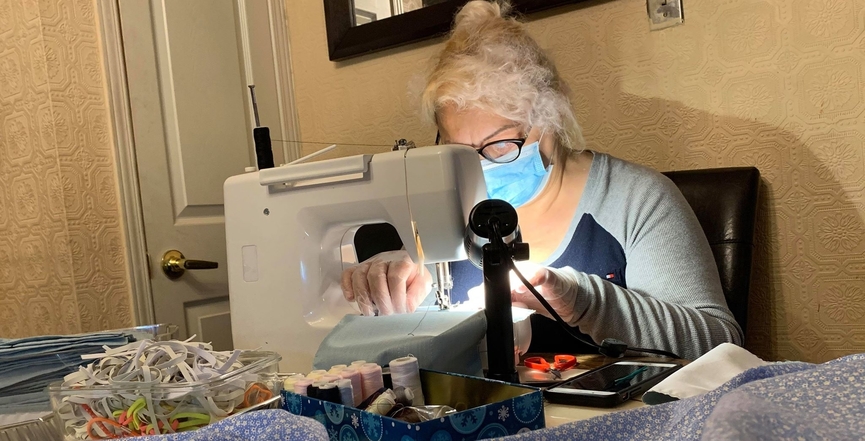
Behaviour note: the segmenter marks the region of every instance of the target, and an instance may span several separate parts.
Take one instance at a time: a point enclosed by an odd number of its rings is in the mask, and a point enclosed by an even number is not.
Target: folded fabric
[[[24,393],[0,397],[0,414],[10,414],[28,412],[41,412],[43,413],[51,411],[50,402],[47,392],[41,391]]]
[[[12,340],[4,340],[0,345],[0,356],[5,357],[17,357],[58,351],[84,347],[95,346],[110,345],[119,340],[128,340],[129,334],[118,332],[105,333],[107,332],[101,332],[99,333],[74,335],[70,336],[48,336],[30,337]]]
[[[147,441],[261,441],[269,440],[328,441],[332,439],[339,439],[337,433],[330,438],[324,425],[313,419],[294,415],[282,409],[272,409],[245,413],[227,418],[218,422],[190,432],[172,434],[130,438],[130,440]]]
[[[654,405],[704,394],[719,387],[734,377],[752,368],[769,364],[743,348],[730,343],[723,343],[684,367],[675,372],[652,388],[643,395],[642,401],[647,404]]]
[[[865,440],[865,401],[861,397],[861,391],[865,389],[865,354],[856,354],[818,365],[799,362],[774,363],[747,370],[720,387],[705,394],[669,403],[607,414],[586,420],[503,438],[505,441],[528,440],[631,440],[635,441],[678,440],[728,441],[739,440],[759,441],[790,440]]]
[[[116,347],[126,344],[134,338],[127,332],[117,331],[61,336],[39,336],[16,339],[0,339],[0,412],[5,414],[32,411],[50,410],[49,397],[45,389],[50,383],[60,380],[67,374],[76,370],[80,366],[90,362],[81,358],[81,355],[104,351],[104,347]]]
[[[350,363],[355,360],[364,360],[386,366],[391,360],[411,354],[418,358],[419,368],[479,376],[482,372],[478,344],[486,333],[486,321],[483,311],[427,311],[376,317],[352,315],[345,316],[326,337],[320,345],[313,362],[314,369],[328,369],[333,365]]]

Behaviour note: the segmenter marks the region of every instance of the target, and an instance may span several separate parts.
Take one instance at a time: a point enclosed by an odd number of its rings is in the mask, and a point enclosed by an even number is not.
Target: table
[[[545,401],[544,407],[546,427],[554,427],[565,423],[582,420],[614,412],[639,408],[646,405],[638,398],[634,398],[614,408],[603,408],[554,404]],[[670,361],[670,359],[661,359],[657,357],[625,357],[620,359],[608,357],[600,354],[575,355],[579,363],[578,367],[564,372],[563,378],[571,378],[588,371],[616,361],[628,360],[633,361],[639,361],[658,362],[659,360]],[[517,368],[522,383],[528,377],[537,378],[537,374],[532,374],[529,369],[519,364]],[[532,356],[541,356],[552,363],[554,354],[535,353],[533,354],[525,354],[522,359]],[[687,364],[689,360],[672,360],[681,364]]]

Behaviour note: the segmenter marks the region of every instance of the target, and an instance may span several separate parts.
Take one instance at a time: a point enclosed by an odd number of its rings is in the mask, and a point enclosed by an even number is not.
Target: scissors
[[[571,368],[578,364],[576,357],[569,355],[560,355],[554,355],[554,363],[551,365],[547,360],[542,357],[528,357],[523,362],[526,367],[537,370],[550,373],[557,379],[562,379],[561,372]]]

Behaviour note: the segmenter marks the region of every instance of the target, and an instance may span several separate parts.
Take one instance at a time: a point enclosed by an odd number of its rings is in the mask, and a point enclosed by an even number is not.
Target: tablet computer
[[[681,365],[671,362],[618,361],[587,372],[551,387],[544,391],[545,398],[550,402],[555,403],[599,407],[613,407],[633,397],[638,396],[680,368]]]

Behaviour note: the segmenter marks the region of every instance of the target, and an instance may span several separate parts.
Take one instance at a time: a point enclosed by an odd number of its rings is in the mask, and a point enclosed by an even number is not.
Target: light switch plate
[[[683,23],[683,17],[682,0],[647,0],[647,5],[650,28],[653,31],[679,25]]]

